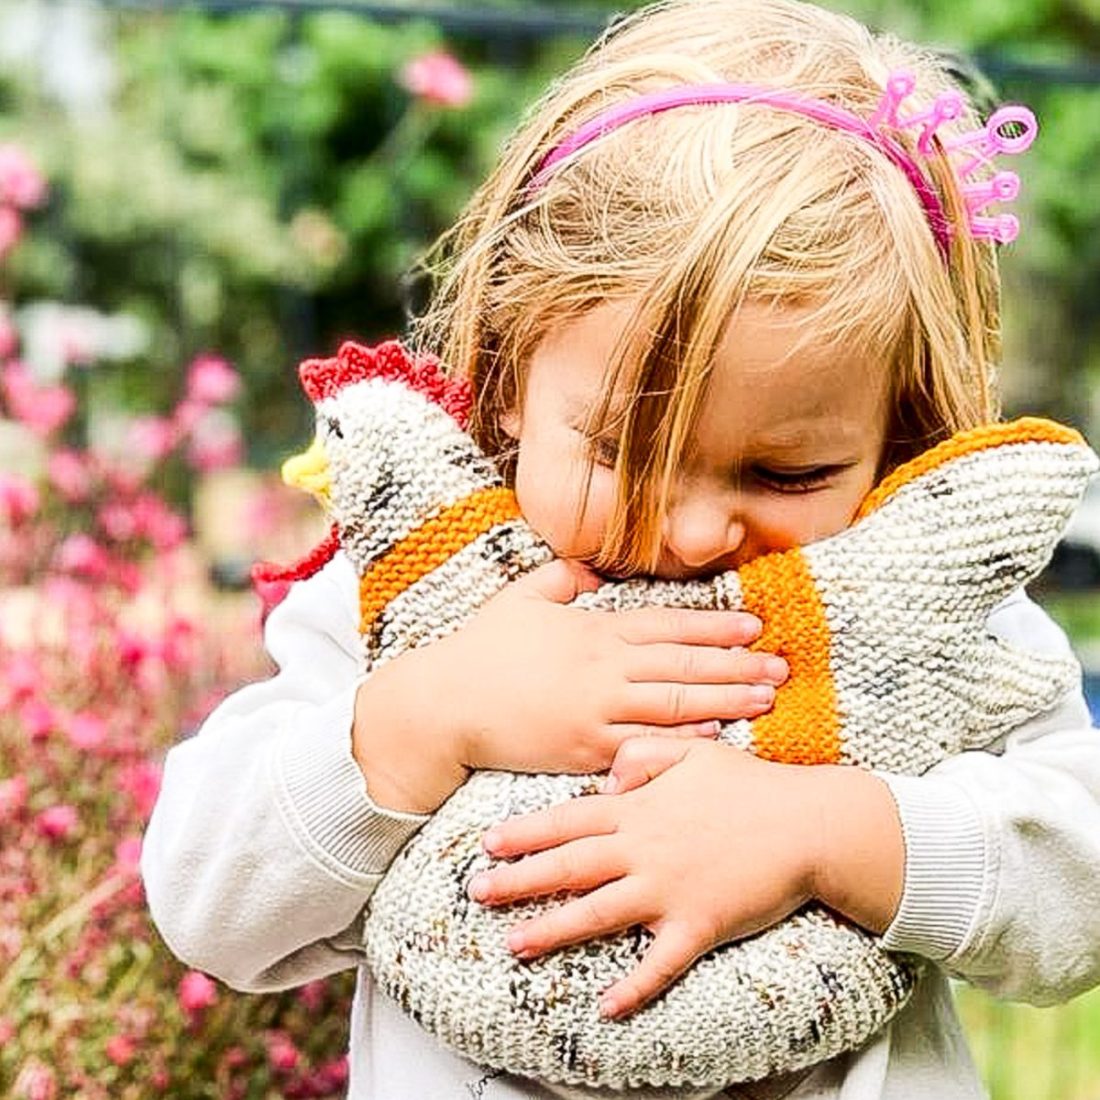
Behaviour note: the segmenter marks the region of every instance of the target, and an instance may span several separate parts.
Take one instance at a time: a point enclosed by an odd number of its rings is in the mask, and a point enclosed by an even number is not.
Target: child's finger
[[[592,890],[622,876],[625,872],[620,855],[620,847],[611,836],[603,836],[582,838],[510,863],[502,864],[473,877],[468,888],[469,897],[486,905],[506,904],[522,899],[540,897],[561,891],[576,892]]]
[[[768,653],[754,652],[743,648],[659,643],[654,645],[633,647],[627,672],[630,680],[636,682],[675,682],[689,684],[744,684],[763,683],[779,686],[788,678],[789,667],[783,658]]]
[[[639,965],[626,977],[609,988],[599,998],[600,1014],[607,1018],[620,1018],[638,1010],[668,987],[690,967],[701,951],[687,930],[671,924],[661,927]]]
[[[756,616],[748,612],[669,608],[642,608],[614,613],[620,637],[633,644],[643,645],[666,642],[726,647],[747,646],[758,638],[762,629],[762,623]]]
[[[682,760],[691,748],[690,739],[657,737],[633,738],[623,742],[616,753],[610,772],[601,785],[601,794],[620,794],[643,785]]]
[[[632,683],[623,689],[616,716],[619,721],[672,726],[709,720],[731,720],[756,717],[770,709],[774,702],[776,688],[768,684],[688,684],[670,682],[666,683]]]
[[[644,922],[647,915],[640,906],[636,886],[628,879],[620,879],[575,899],[536,918],[519,924],[508,933],[507,942],[508,949],[521,958],[532,958],[558,948],[614,933]]]
[[[614,832],[616,825],[609,800],[591,796],[572,800],[529,814],[510,818],[490,828],[483,836],[483,847],[496,858],[509,858],[550,848],[578,838]]]
[[[628,723],[616,724],[612,729],[619,743],[625,743],[629,740],[656,738],[687,740],[694,739],[715,739],[721,731],[721,723],[715,720],[667,726],[652,724]]]

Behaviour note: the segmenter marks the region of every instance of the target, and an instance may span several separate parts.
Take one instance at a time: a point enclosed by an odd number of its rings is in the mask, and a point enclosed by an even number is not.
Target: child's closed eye
[[[619,452],[619,440],[611,437],[589,436],[585,441],[593,461],[598,465],[608,467],[614,467],[617,461]]]
[[[782,493],[800,493],[809,492],[826,487],[835,476],[848,467],[842,464],[833,464],[799,469],[785,469],[757,465],[750,467],[750,473],[757,482],[774,491]]]

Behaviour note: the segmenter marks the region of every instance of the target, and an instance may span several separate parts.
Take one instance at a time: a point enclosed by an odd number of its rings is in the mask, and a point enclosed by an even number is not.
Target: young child
[[[606,994],[607,1015],[631,1013],[711,947],[772,925],[813,897],[883,937],[887,947],[933,960],[909,1004],[871,1044],[793,1077],[727,1090],[726,1096],[904,1100],[982,1095],[951,1005],[948,973],[1007,997],[1043,1003],[1065,999],[1100,981],[1100,746],[1079,690],[987,751],[951,757],[919,778],[769,763],[712,741],[716,721],[761,715],[787,675],[781,658],[747,650],[761,628],[749,614],[658,610],[597,614],[564,606],[603,575],[706,576],[844,530],[881,474],[953,432],[992,419],[991,373],[997,356],[998,288],[992,237],[1011,238],[1015,225],[981,210],[958,165],[905,123],[950,87],[930,56],[795,0],[673,0],[621,22],[537,107],[449,239],[447,272],[418,338],[475,387],[474,435],[507,472],[526,518],[560,558],[500,593],[460,631],[359,677],[356,575],[342,555],[292,592],[268,620],[267,643],[279,675],[236,693],[170,755],[142,857],[150,908],[168,944],[185,960],[244,990],[278,989],[361,963],[363,910],[392,857],[473,768],[578,773],[610,769],[619,791],[505,825],[485,839],[494,855],[524,856],[472,884],[486,904],[570,889],[579,899],[517,928],[509,946],[526,957],[640,922],[657,934],[642,967]],[[440,1047],[382,996],[361,966],[351,1029],[352,1100],[548,1097],[564,1090],[482,1069]],[[990,616],[992,634],[1053,653],[1067,652],[1062,633],[1020,592]],[[877,112],[891,75],[908,70],[915,84],[901,111]],[[965,105],[961,117],[936,119],[939,145],[980,125]]]

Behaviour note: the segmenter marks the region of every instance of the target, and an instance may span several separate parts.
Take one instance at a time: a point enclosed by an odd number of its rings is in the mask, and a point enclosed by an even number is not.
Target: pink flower
[[[308,982],[297,990],[297,1000],[311,1013],[316,1014],[323,1007],[327,985],[323,978]]]
[[[35,434],[44,438],[60,428],[71,417],[76,407],[76,398],[72,391],[64,386],[38,386],[31,378],[24,364],[12,359],[0,372],[0,387],[12,417],[26,425]]]
[[[23,1068],[16,1079],[14,1087],[14,1096],[20,1100],[57,1100],[57,1084],[53,1072],[41,1063],[29,1062]]]
[[[98,716],[88,712],[80,712],[69,717],[65,723],[66,733],[71,744],[80,751],[93,751],[101,747],[106,739],[107,730],[106,723]]]
[[[130,505],[119,501],[112,501],[103,505],[99,510],[96,517],[99,526],[110,539],[116,542],[125,542],[137,536],[138,522]]]
[[[177,432],[181,436],[189,435],[201,419],[209,410],[210,406],[197,400],[187,398],[179,403],[173,413],[172,419]]]
[[[120,771],[117,781],[122,791],[130,796],[141,819],[147,820],[152,811],[160,787],[162,770],[160,766],[146,761],[142,761],[127,766]]]
[[[22,220],[18,212],[12,207],[5,205],[0,205],[0,258],[6,256],[15,246],[21,238],[23,229]]]
[[[107,486],[112,492],[125,495],[135,493],[145,479],[146,471],[138,468],[136,464],[108,463],[101,463],[102,473]]]
[[[131,596],[137,595],[142,589],[144,581],[141,569],[137,562],[124,560],[119,560],[115,562],[114,580],[121,590]]]
[[[15,527],[32,518],[38,510],[40,502],[38,491],[34,484],[26,478],[19,475],[9,474],[0,474],[0,514],[5,515],[10,526]]]
[[[186,388],[187,399],[203,405],[218,405],[230,402],[237,396],[240,390],[240,379],[238,374],[225,359],[214,355],[206,354],[195,358],[188,368]]]
[[[127,435],[130,447],[141,457],[154,462],[161,461],[170,454],[179,441],[179,433],[177,427],[171,420],[161,417],[150,416],[137,418],[131,422]]]
[[[31,697],[39,693],[44,685],[44,676],[38,661],[30,653],[16,652],[10,656],[0,675],[0,681],[7,689],[7,701],[17,701]]]
[[[211,413],[201,419],[195,427],[187,453],[187,460],[190,466],[197,471],[203,473],[234,467],[240,463],[243,453],[243,442],[235,420],[225,414]]]
[[[105,1052],[109,1060],[118,1066],[125,1066],[133,1059],[136,1053],[136,1048],[132,1039],[124,1035],[114,1035],[107,1042],[105,1046]]]
[[[139,635],[119,628],[115,636],[115,646],[120,663],[129,670],[139,665],[152,655],[152,648],[147,640]]]
[[[237,1046],[232,1046],[225,1051],[221,1059],[221,1065],[230,1070],[238,1069],[247,1064],[248,1060],[248,1055],[244,1048]]]
[[[154,548],[163,553],[179,546],[186,539],[187,523],[183,516],[169,508],[161,498],[152,493],[144,493],[133,502],[131,516],[135,529],[134,533],[148,540]]]
[[[47,475],[51,484],[68,503],[81,503],[89,497],[92,487],[92,471],[86,458],[78,452],[71,450],[57,450],[49,456],[47,467]]]
[[[77,533],[67,537],[56,550],[55,563],[58,569],[63,572],[77,574],[99,580],[109,575],[111,562],[110,556],[104,547],[86,534]]]
[[[115,848],[115,870],[120,874],[128,875],[138,873],[142,848],[142,839],[137,836],[131,836],[119,841]]]
[[[470,74],[452,55],[441,49],[415,57],[407,62],[401,71],[399,81],[413,95],[429,103],[443,107],[462,108],[472,99],[473,87]]]
[[[22,209],[28,209],[41,205],[47,195],[46,181],[28,156],[19,147],[12,144],[0,145],[0,200]]]
[[[347,1055],[344,1055],[324,1064],[318,1068],[316,1076],[324,1088],[326,1094],[343,1088],[347,1084],[349,1072]]]
[[[196,1014],[214,1005],[217,1000],[217,988],[214,982],[203,973],[193,970],[187,972],[180,981],[178,989],[178,997],[179,1003],[184,1012],[190,1015]]]
[[[28,784],[25,776],[21,774],[8,779],[0,780],[0,823],[12,820],[21,812],[26,805],[28,794]]]
[[[75,807],[68,804],[60,804],[48,808],[37,815],[35,822],[38,832],[48,840],[55,841],[68,839],[75,831],[79,821],[79,816]]]
[[[60,428],[69,420],[76,409],[76,397],[70,389],[61,385],[39,388],[36,398],[36,409],[33,415],[24,415],[21,419],[38,437],[46,437]]]
[[[198,632],[194,623],[185,617],[175,616],[167,625],[160,641],[160,656],[166,667],[175,672],[184,672],[193,665],[196,655],[196,646],[198,639]]]
[[[58,720],[53,708],[47,703],[41,700],[32,698],[26,701],[19,710],[20,721],[32,742],[40,742],[46,739],[47,735],[57,728]]]
[[[288,1035],[283,1032],[270,1032],[267,1037],[267,1053],[270,1066],[278,1072],[290,1072],[296,1068],[300,1059],[300,1053]]]
[[[7,359],[14,355],[18,349],[19,343],[19,336],[15,327],[4,313],[0,313],[0,359]]]

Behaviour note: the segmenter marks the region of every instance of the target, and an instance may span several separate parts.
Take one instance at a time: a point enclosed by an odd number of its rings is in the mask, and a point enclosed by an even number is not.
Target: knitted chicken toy
[[[837,763],[917,775],[951,754],[984,747],[1053,706],[1079,675],[1073,661],[1008,646],[985,631],[991,609],[1042,569],[1098,461],[1076,432],[1051,422],[1029,419],[963,432],[892,472],[872,491],[848,530],[807,546],[758,558],[738,570],[704,581],[670,582],[641,579],[605,585],[575,602],[595,611],[653,605],[750,610],[765,624],[758,648],[785,656],[791,670],[770,714],[724,726],[722,740],[768,759],[802,764]],[[506,932],[519,920],[562,902],[554,898],[497,909],[468,899],[469,879],[492,864],[480,841],[491,824],[591,792],[598,777],[477,772],[446,802],[395,859],[371,899],[365,930],[365,952],[376,981],[412,1018],[448,1046],[481,1064],[585,1090],[626,1087],[708,1091],[805,1067],[863,1044],[905,1004],[919,972],[919,960],[889,954],[871,934],[812,904],[765,932],[709,952],[656,1001],[621,1022],[600,1019],[596,996],[635,967],[651,937],[641,928],[520,962],[505,947]],[[300,379],[317,412],[318,437],[309,453],[289,461],[283,473],[321,498],[334,523],[332,535],[311,557],[281,575],[304,577],[342,548],[358,574],[364,671],[456,630],[509,581],[550,559],[551,551],[522,519],[513,496],[464,430],[470,392],[427,358],[414,359],[396,342],[369,348],[347,343],[335,358],[303,363]]]

